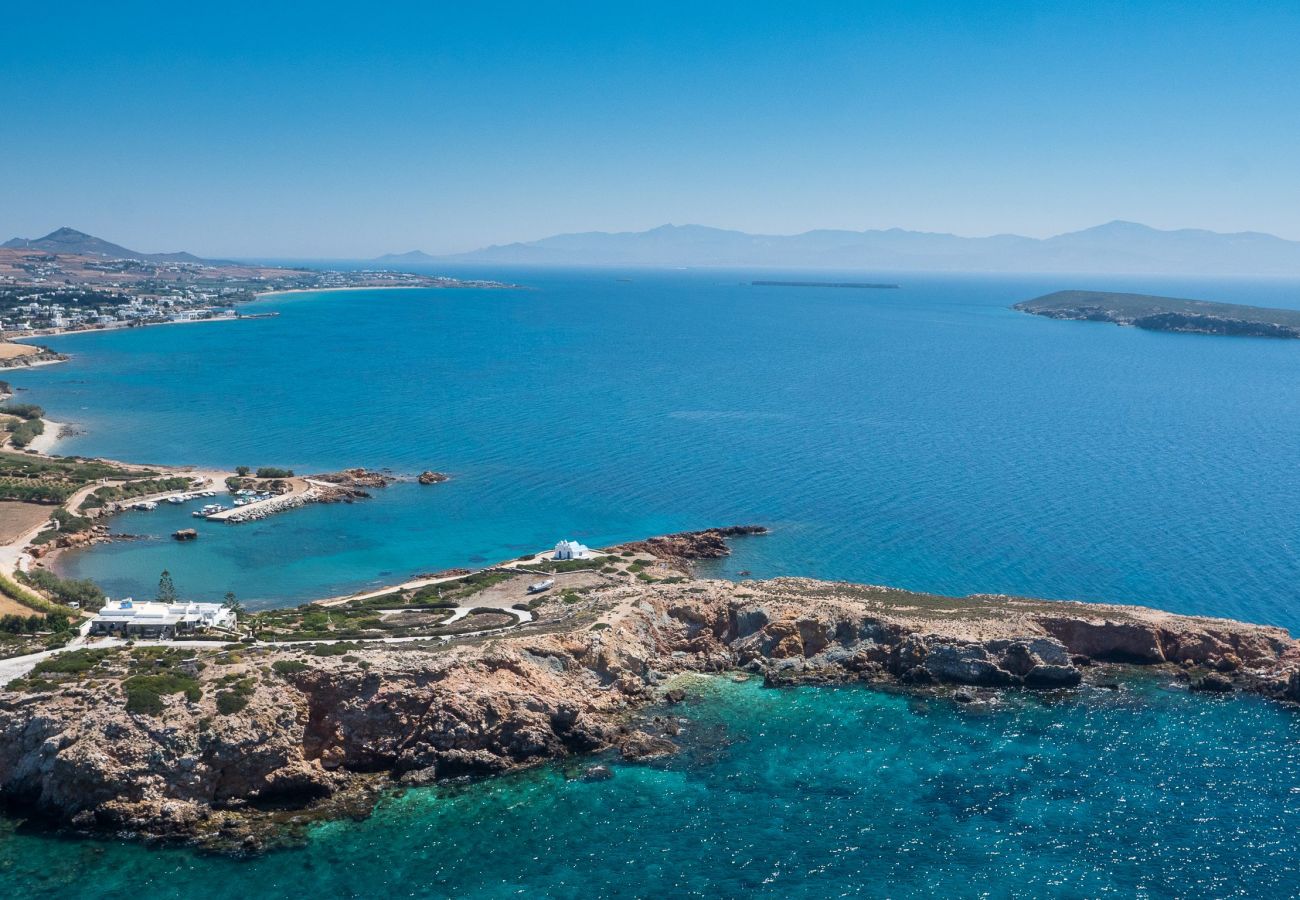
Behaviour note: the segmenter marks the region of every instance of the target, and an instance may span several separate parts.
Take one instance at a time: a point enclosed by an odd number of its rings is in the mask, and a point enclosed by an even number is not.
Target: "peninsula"
[[[1014,304],[1013,309],[1053,319],[1105,322],[1157,331],[1235,336],[1300,338],[1300,311],[1137,294],[1092,291],[1066,290]]]
[[[491,775],[550,760],[607,752],[639,760],[672,753],[679,720],[665,711],[684,696],[684,678],[705,673],[762,678],[770,685],[859,682],[932,693],[956,703],[991,703],[1002,688],[1068,691],[1122,690],[1126,666],[1157,667],[1192,691],[1221,693],[1242,690],[1287,702],[1300,700],[1300,644],[1280,629],[1133,607],[995,596],[944,597],[873,586],[790,578],[735,583],[694,577],[690,557],[716,555],[724,536],[762,530],[743,528],[691,533],[614,547],[577,560],[531,555],[483,572],[449,576],[430,586],[358,598],[343,607],[309,606],[265,614],[242,643],[124,641],[48,655],[11,678],[0,697],[0,795],[30,815],[43,815],[62,828],[188,842],[226,851],[253,852],[276,840],[286,822],[365,812],[380,791],[470,775]],[[603,777],[597,758],[582,777]],[[538,572],[551,584],[536,594]]]

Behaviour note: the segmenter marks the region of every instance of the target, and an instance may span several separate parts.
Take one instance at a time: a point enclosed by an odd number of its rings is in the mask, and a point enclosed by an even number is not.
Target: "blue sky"
[[[0,235],[35,236],[65,223],[146,250],[188,249],[212,255],[363,256],[418,247],[437,253],[580,230],[635,230],[673,221],[785,234],[815,228],[902,227],[976,235],[1010,231],[1041,236],[1123,217],[1158,226],[1264,230],[1300,240],[1300,3],[894,2],[712,3],[651,4],[315,3],[287,11],[262,4],[27,3],[7,8],[0,66]]]

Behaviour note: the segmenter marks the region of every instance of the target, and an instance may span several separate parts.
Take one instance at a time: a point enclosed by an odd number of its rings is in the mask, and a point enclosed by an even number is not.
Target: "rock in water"
[[[443,473],[427,470],[418,475],[418,482],[423,485],[430,485],[440,483],[449,480],[449,476]]]

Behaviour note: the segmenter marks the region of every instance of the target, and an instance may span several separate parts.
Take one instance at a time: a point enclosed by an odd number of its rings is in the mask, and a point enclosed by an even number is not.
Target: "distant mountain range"
[[[759,235],[695,225],[667,225],[641,232],[591,232],[559,235],[529,242],[495,245],[466,253],[437,257],[417,251],[378,258],[380,262],[457,262],[554,265],[810,267],[849,269],[985,272],[1228,275],[1300,275],[1300,244],[1261,232],[1221,233],[1198,229],[1160,230],[1132,222],[1117,221],[1044,239],[1007,234],[975,238],[898,229],[857,231],[817,230],[795,235]]]
[[[130,259],[153,262],[212,263],[187,252],[157,253],[140,253],[69,227],[62,227],[40,238],[31,239],[15,238],[0,244],[0,248],[13,249],[30,249],[44,252],[96,256],[112,259]]]

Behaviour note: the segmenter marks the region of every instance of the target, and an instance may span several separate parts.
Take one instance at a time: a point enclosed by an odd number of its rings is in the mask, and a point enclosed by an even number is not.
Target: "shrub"
[[[223,715],[230,715],[241,711],[248,706],[248,697],[236,691],[220,691],[217,696],[216,701],[217,711]]]
[[[272,668],[275,673],[282,675],[291,675],[305,670],[309,668],[307,664],[298,660],[277,660],[272,664]]]
[[[52,656],[38,662],[32,670],[33,674],[81,674],[95,667],[104,657],[105,651],[81,650],[74,650]]]
[[[38,419],[44,416],[45,412],[41,406],[27,403],[7,402],[0,405],[0,413],[17,416],[24,419],[31,420]]]
[[[10,422],[6,429],[11,433],[10,440],[11,445],[18,448],[25,448],[39,435],[44,433],[44,423],[40,418],[24,420],[20,423]]]
[[[294,473],[293,470],[279,467],[259,467],[255,472],[257,479],[279,479],[293,477]]]
[[[0,617],[0,632],[16,635],[26,633],[31,634],[46,628],[47,618],[34,614],[27,616],[12,614],[6,614]]]
[[[343,656],[360,648],[354,643],[344,642],[332,643],[334,644],[318,643],[311,646],[310,651],[313,655],[323,657]]]
[[[226,690],[222,690],[217,694],[216,701],[217,711],[224,716],[239,712],[246,708],[255,689],[253,680],[248,677],[237,681]],[[227,680],[235,676],[227,676]]]
[[[163,672],[155,674],[133,676],[123,681],[123,688],[126,694],[126,708],[128,712],[155,715],[160,714],[164,706],[162,697],[182,692],[188,701],[195,702],[201,699],[202,693],[198,682],[193,677],[173,672]]]

